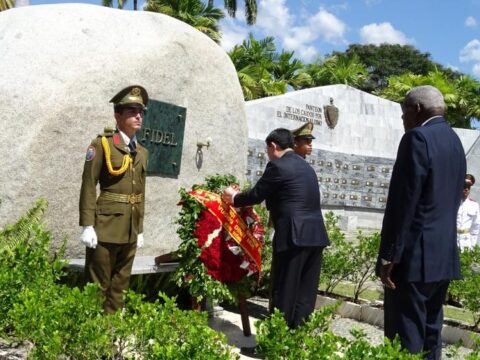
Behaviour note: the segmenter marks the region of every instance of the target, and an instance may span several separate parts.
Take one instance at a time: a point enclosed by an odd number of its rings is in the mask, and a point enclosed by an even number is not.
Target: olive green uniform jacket
[[[105,159],[105,155],[99,135],[91,144],[88,150],[83,172],[79,206],[80,210],[80,226],[94,225],[99,242],[122,244],[136,242],[138,234],[143,232],[145,186],[148,151],[141,145],[137,144],[137,153],[134,157],[133,163],[123,174],[116,176],[111,175],[108,170]],[[124,142],[119,133],[105,133],[111,152],[111,161],[113,169],[117,169],[121,167],[124,155],[130,154],[129,147]],[[140,193],[143,201],[134,203],[121,202],[102,197],[102,192],[127,195]],[[100,184],[100,195],[97,199],[96,184]]]

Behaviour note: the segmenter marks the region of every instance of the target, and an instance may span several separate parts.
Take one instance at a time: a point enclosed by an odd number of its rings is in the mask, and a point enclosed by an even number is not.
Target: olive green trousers
[[[95,249],[87,248],[86,255],[85,271],[87,280],[98,284],[105,298],[103,307],[106,313],[113,313],[122,308],[124,304],[124,291],[128,289],[130,277],[137,246],[137,243],[117,244],[99,242]]]

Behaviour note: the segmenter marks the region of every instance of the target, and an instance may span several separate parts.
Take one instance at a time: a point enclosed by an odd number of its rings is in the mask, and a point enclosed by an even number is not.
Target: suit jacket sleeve
[[[97,200],[96,187],[99,179],[103,164],[103,149],[101,143],[95,138],[90,146],[95,149],[95,156],[90,160],[86,160],[84,166],[80,195],[79,208],[80,215],[79,224],[80,226],[95,225],[96,198]]]
[[[267,165],[264,173],[252,189],[246,192],[238,193],[234,198],[234,206],[239,207],[247,206],[261,203],[263,201],[269,197],[276,192],[281,182],[281,175],[278,166],[274,162],[270,161]]]
[[[416,131],[412,130],[405,133],[400,143],[396,160],[392,174],[387,204],[384,217],[381,235],[381,241],[379,257],[386,260],[398,263],[402,256],[405,244],[404,241],[404,234],[408,232],[411,227],[424,184],[428,175],[429,165],[427,145],[423,135]]]

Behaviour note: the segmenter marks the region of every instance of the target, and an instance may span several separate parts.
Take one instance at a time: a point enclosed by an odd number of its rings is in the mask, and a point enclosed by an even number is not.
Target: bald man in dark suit
[[[466,169],[465,154],[460,140],[443,117],[445,107],[442,93],[432,86],[422,86],[411,89],[402,105],[405,133],[401,140],[392,175],[381,235],[381,242],[376,270],[385,286],[384,308],[385,312],[385,335],[392,339],[398,334],[403,347],[414,353],[426,352],[427,359],[441,359],[441,333],[443,321],[443,304],[450,281],[461,277],[456,235],[456,218],[462,195]]]
[[[269,160],[264,173],[253,188],[247,192],[239,193],[232,187],[225,189],[223,196],[225,201],[239,207],[257,204],[265,200],[274,225],[272,277],[273,275],[272,294],[272,305],[283,312],[287,323],[292,328],[298,327],[314,310],[319,280],[323,248],[329,244],[320,207],[320,196],[317,176],[312,167],[301,157],[293,152],[293,137],[290,131],[286,129],[276,129],[267,136],[266,141]]]

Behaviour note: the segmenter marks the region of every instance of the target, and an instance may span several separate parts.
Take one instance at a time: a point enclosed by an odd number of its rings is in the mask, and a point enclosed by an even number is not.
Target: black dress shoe
[[[447,304],[452,306],[454,307],[463,308],[464,306],[460,301],[451,299],[448,299],[447,302]]]

